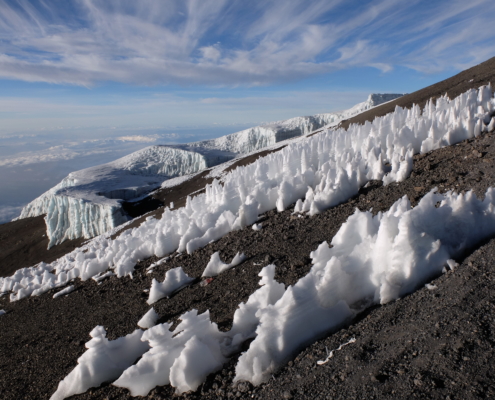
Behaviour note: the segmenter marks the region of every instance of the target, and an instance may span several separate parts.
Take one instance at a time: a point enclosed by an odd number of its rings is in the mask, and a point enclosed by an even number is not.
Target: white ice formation
[[[153,307],[138,321],[137,325],[143,329],[147,329],[153,327],[156,323],[159,317],[159,316],[156,312]]]
[[[249,338],[255,337],[248,350],[238,360],[235,380],[247,380],[256,385],[267,380],[272,373],[304,346],[346,322],[367,306],[396,299],[429,281],[464,250],[495,233],[495,190],[490,187],[481,201],[471,192],[464,194],[429,192],[413,210],[407,197],[400,199],[386,212],[374,216],[369,212],[356,211],[340,229],[329,246],[324,242],[312,253],[313,267],[307,275],[287,289],[273,280],[274,266],[262,270],[262,286],[236,312],[231,332],[220,332],[206,312],[200,315],[194,310],[183,315],[181,324],[171,333],[168,324],[156,325],[142,336],[151,348],[137,363],[126,370],[114,384],[129,388],[133,395],[145,395],[155,386],[170,383],[179,393],[195,389],[208,374],[218,369]],[[191,252],[230,231],[252,225],[263,212],[275,208],[281,211],[294,202],[296,211],[313,215],[356,194],[359,188],[371,179],[382,179],[387,184],[405,179],[411,171],[413,153],[425,152],[477,136],[495,126],[495,104],[490,87],[482,87],[479,91],[470,90],[453,100],[443,97],[427,104],[422,112],[416,105],[409,110],[398,108],[392,113],[364,125],[331,131],[293,142],[283,149],[229,173],[220,184],[217,180],[207,187],[205,193],[189,200],[184,208],[165,211],[161,220],[149,219],[139,227],[125,232],[115,239],[103,236],[51,264],[17,271],[13,277],[0,279],[1,291],[10,291],[12,301],[31,294],[49,285],[76,276],[86,279],[109,268],[119,276],[131,274],[136,262],[152,255],[162,257],[176,250]]]
[[[404,296],[440,274],[449,259],[458,257],[466,249],[495,234],[495,190],[489,187],[483,200],[479,200],[471,191],[465,194],[448,193],[440,195],[433,190],[424,197],[413,210],[407,196],[398,201],[386,212],[374,216],[369,212],[356,211],[342,226],[331,242],[331,248],[325,241],[311,255],[313,266],[309,273],[286,291],[277,303],[258,312],[260,323],[256,331],[256,337],[248,349],[239,359],[236,369],[236,380],[246,380],[256,385],[268,380],[273,372],[304,346],[337,327],[370,305],[386,303]]]
[[[347,129],[327,130],[319,134],[294,141],[280,151],[268,155],[247,166],[237,168],[226,175],[222,183],[217,180],[207,186],[204,193],[188,199],[185,207],[172,210],[166,208],[160,220],[149,218],[136,228],[127,230],[114,239],[103,235],[48,265],[43,263],[37,266],[18,270],[12,277],[0,278],[0,293],[9,292],[11,301],[43,293],[51,288],[61,286],[76,277],[85,280],[110,269],[119,277],[131,274],[137,262],[155,255],[160,258],[177,250],[191,252],[221,238],[230,231],[252,225],[262,213],[275,208],[281,211],[296,201],[295,212],[307,212],[312,215],[346,200],[357,193],[360,187],[372,179],[383,179],[385,184],[406,179],[411,170],[413,153],[423,153],[477,136],[494,124],[491,114],[495,108],[495,104],[490,87],[483,87],[478,90],[470,90],[453,100],[443,97],[427,103],[423,111],[416,105],[409,109],[396,108],[394,112],[362,125],[353,125]]]
[[[197,172],[224,162],[233,158],[237,155],[250,153],[289,138],[304,135],[326,125],[335,125],[343,119],[352,116],[384,102],[389,101],[401,96],[397,94],[371,94],[367,100],[343,112],[323,114],[307,117],[300,117],[255,127],[215,139],[182,145],[166,146],[152,146],[136,152],[112,162],[71,173],[58,184],[24,207],[19,218],[24,218],[45,215],[49,248],[66,240],[83,237],[87,239],[105,233],[126,222],[129,218],[121,207],[122,200],[138,199],[142,196],[159,187],[164,180]]]
[[[202,277],[214,277],[225,271],[238,265],[243,262],[246,258],[243,253],[237,253],[232,260],[230,264],[226,264],[221,261],[219,252],[213,253],[209,262],[203,272]]]
[[[177,394],[197,389],[207,375],[221,368],[231,355],[239,350],[241,344],[247,339],[252,338],[259,323],[257,311],[275,303],[284,293],[284,285],[274,281],[275,265],[269,265],[260,272],[260,288],[251,295],[246,303],[242,303],[234,315],[233,328],[228,332],[220,332],[216,324],[211,322],[208,311],[200,315],[196,310],[189,311],[181,316],[181,323],[172,331],[168,330],[172,324],[161,324],[154,327],[145,332],[142,339],[149,343],[150,348],[137,363],[126,370],[118,380],[112,383],[117,386],[128,388],[133,396],[146,396],[152,388],[158,385],[172,384],[176,388]]]
[[[149,349],[149,345],[141,340],[143,334],[143,330],[136,330],[132,333],[124,337],[119,338],[113,341],[109,341],[106,337],[106,330],[101,326],[96,326],[89,335],[93,338],[88,342],[85,345],[88,350],[77,360],[78,364],[65,379],[61,381],[55,393],[51,396],[50,400],[61,400],[76,394],[83,393],[90,388],[99,386],[102,382],[115,380],[126,369],[140,356]]]
[[[170,297],[174,293],[193,282],[194,278],[189,277],[183,270],[181,267],[177,267],[166,272],[165,278],[162,284],[155,279],[153,279],[147,302],[150,305],[165,297]]]
[[[66,295],[70,293],[75,290],[75,288],[72,284],[64,289],[54,294],[53,297],[54,299],[61,296]]]

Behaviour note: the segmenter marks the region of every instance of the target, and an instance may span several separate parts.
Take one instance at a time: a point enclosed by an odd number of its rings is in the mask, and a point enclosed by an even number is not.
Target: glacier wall
[[[158,187],[164,179],[194,173],[209,167],[207,157],[199,153],[163,146],[151,146],[109,163],[89,168],[71,173],[58,184],[24,207],[18,219],[45,215],[49,248],[66,240],[83,237],[88,239],[113,229],[130,219],[121,208],[121,200],[128,200],[142,195]]]

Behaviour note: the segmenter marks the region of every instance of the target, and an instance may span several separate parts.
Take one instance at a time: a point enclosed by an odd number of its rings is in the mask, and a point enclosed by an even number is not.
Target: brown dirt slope
[[[8,276],[14,273],[18,269],[35,265],[41,261],[51,262],[78,247],[86,240],[84,239],[70,240],[66,241],[60,245],[47,250],[48,242],[46,235],[46,227],[43,215],[19,220],[0,225],[0,276]]]

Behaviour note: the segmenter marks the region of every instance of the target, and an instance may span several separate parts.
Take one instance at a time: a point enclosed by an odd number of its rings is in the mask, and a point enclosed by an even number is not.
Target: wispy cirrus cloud
[[[0,76],[8,79],[89,85],[102,81],[114,81],[142,85],[177,83],[185,85],[199,84],[216,85],[256,85],[296,79],[351,66],[373,66],[386,72],[398,64],[423,71],[438,70],[475,63],[495,52],[495,33],[492,28],[495,4],[492,0],[461,1],[457,0],[441,0],[434,2],[419,0],[406,2],[399,0],[364,1],[322,0],[306,1],[234,2],[223,0],[145,1],[124,0],[106,1],[101,0],[51,1],[3,0],[0,4]]]

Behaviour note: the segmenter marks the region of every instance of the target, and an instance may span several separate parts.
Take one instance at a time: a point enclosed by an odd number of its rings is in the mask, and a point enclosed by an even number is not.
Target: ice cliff
[[[23,210],[19,218],[24,218],[45,215],[49,247],[67,240],[81,237],[90,238],[111,230],[129,219],[121,207],[122,200],[134,199],[155,189],[166,179],[199,171],[208,167],[209,158],[202,154],[164,146],[151,146],[109,163],[85,169],[71,173],[58,184],[27,205]],[[216,154],[219,159],[230,159],[231,155],[223,156]]]
[[[220,164],[241,154],[246,154],[294,137],[306,135],[319,128],[335,126],[344,119],[349,118],[373,107],[401,96],[400,94],[371,94],[366,101],[342,112],[319,114],[313,116],[299,117],[258,126],[215,139],[173,146],[152,146],[128,155],[113,162],[73,172],[58,184],[27,205],[22,211],[19,218],[24,218],[45,215],[49,248],[68,239],[89,238],[102,234],[126,222],[129,218],[121,207],[122,201],[136,199],[159,187],[164,180],[193,173]]]

